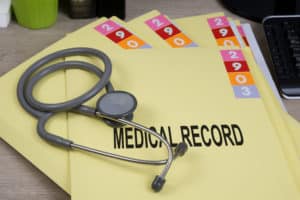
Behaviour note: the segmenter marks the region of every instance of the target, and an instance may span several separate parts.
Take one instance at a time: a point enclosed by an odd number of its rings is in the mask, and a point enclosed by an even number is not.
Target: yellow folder
[[[282,126],[294,131],[287,131],[289,132],[288,136],[285,131],[280,132],[280,140],[289,158],[288,159],[292,164],[297,171],[299,164],[299,159],[296,158],[300,156],[300,137],[299,133],[300,124],[296,122],[289,114],[282,110],[281,106],[278,102],[274,94],[270,90],[268,87],[268,91],[263,92],[262,95],[264,95],[265,104],[268,110],[271,115],[270,115],[273,119],[275,126]],[[197,42],[203,40],[202,35],[204,33],[212,35],[212,32],[208,30],[203,31],[204,27],[195,26],[196,23],[204,19],[200,16],[194,16],[190,17],[183,18],[175,19],[176,23],[185,30],[188,35],[191,35],[193,39]],[[277,117],[284,118],[285,125],[279,124],[281,123],[276,123]],[[261,79],[258,80],[262,82],[261,85],[267,84],[263,77],[261,81]],[[254,61],[251,53],[248,55],[249,59]],[[258,67],[253,71],[261,71]],[[273,112],[277,113],[275,119],[273,114]],[[237,33],[237,37],[239,38],[242,36]],[[239,22],[235,20],[235,24],[239,24]],[[234,24],[232,24],[231,28],[234,29]],[[206,38],[211,38],[211,36],[207,35]],[[294,155],[291,159],[289,155]],[[294,156],[296,151],[296,154],[299,156]],[[233,21],[230,18],[229,21]],[[300,177],[300,174],[297,175]],[[215,41],[216,43],[216,38]],[[257,72],[260,73],[262,72]]]
[[[108,53],[113,59],[114,66],[118,66],[125,70],[120,71],[114,68],[113,75],[113,81],[118,89],[124,89],[132,91],[136,94],[140,105],[137,111],[136,119],[141,122],[151,125],[160,124],[161,121],[157,121],[162,118],[163,126],[168,125],[165,121],[170,118],[171,114],[175,112],[177,107],[172,104],[168,105],[167,110],[171,110],[170,114],[162,109],[157,113],[156,113],[160,108],[156,107],[155,101],[151,102],[152,104],[143,103],[146,97],[143,95],[149,95],[146,90],[140,95],[140,90],[150,88],[155,94],[157,87],[151,89],[150,80],[144,82],[145,86],[142,84],[136,85],[142,88],[136,88],[130,81],[136,81],[144,76],[138,77],[135,75],[136,63],[140,63],[143,68],[151,63],[150,58],[151,56],[155,57],[155,63],[158,63],[158,66],[163,65],[171,69],[173,65],[178,66],[177,62],[180,63],[187,59],[197,57],[195,54],[202,54],[204,55],[194,60],[198,63],[198,59],[202,57],[206,59],[211,58],[212,55],[216,56],[217,49],[207,50],[209,53],[203,53],[204,50],[199,49],[191,50],[173,51],[169,53],[167,51],[152,51],[151,49],[149,54],[145,52],[147,50],[139,50],[136,52],[124,53],[120,47],[107,38],[95,31],[95,27],[108,19],[101,19],[73,33],[69,34],[69,36],[53,45],[23,64],[15,70],[9,73],[0,79],[1,87],[2,91],[6,91],[2,94],[7,94],[8,98],[2,99],[3,103],[3,107],[5,115],[0,115],[0,126],[5,128],[1,133],[1,137],[21,152],[35,165],[67,191],[70,192],[70,188],[68,178],[68,153],[64,150],[58,149],[47,144],[38,137],[35,131],[36,120],[31,117],[19,107],[14,92],[16,87],[17,81],[16,81],[24,69],[31,63],[42,56],[59,49],[74,46],[80,46],[81,43],[84,46],[92,46],[95,48],[101,49]],[[150,184],[152,176],[156,172],[160,170],[160,167],[153,167],[137,166],[116,161],[112,161],[108,159],[104,159],[84,154],[80,152],[72,152],[71,161],[71,165],[72,197],[75,199],[95,199],[95,195],[97,195],[100,190],[96,191],[92,191],[96,188],[90,187],[94,183],[98,186],[102,183],[101,181],[96,183],[95,180],[107,169],[106,166],[112,167],[112,173],[116,176],[120,176],[122,181],[116,180],[117,184],[124,185],[123,178],[131,175],[127,171],[133,172],[134,179],[128,182],[131,183],[135,186],[138,186],[137,190],[142,192],[146,190],[145,195],[139,197],[149,197],[153,195],[158,195],[150,192],[147,184]],[[53,123],[49,124],[49,129],[56,133],[66,136],[68,134],[66,130],[67,122],[69,125],[70,137],[87,144],[92,144],[92,146],[97,146],[107,148],[111,148],[111,144],[102,141],[107,141],[111,142],[111,135],[112,131],[109,127],[105,127],[101,121],[91,119],[73,114],[69,114],[69,121],[65,121],[65,115],[60,115]],[[75,79],[79,80],[77,76],[83,77],[82,73],[73,70],[65,74],[68,79],[64,79],[64,73],[57,74],[48,78],[52,81],[48,84],[44,80],[41,88],[37,88],[37,95],[43,99],[41,100],[60,101],[69,98],[73,95],[80,93],[81,90],[84,91],[93,83],[94,79],[91,80],[89,76],[85,77],[86,79],[81,82],[82,83],[73,89]],[[178,189],[177,185],[182,179],[176,174],[177,167],[179,172],[185,171],[186,168],[189,169],[187,163],[192,162],[197,162],[201,159],[201,169],[202,167],[202,159],[208,160],[210,162],[205,163],[206,167],[210,163],[221,163],[221,161],[226,161],[229,156],[229,152],[234,152],[231,154],[240,156],[242,153],[238,150],[232,147],[222,147],[217,147],[207,148],[205,152],[202,152],[202,147],[200,155],[207,155],[212,154],[213,158],[207,157],[201,158],[191,159],[190,155],[175,162],[167,181],[166,188],[166,198],[171,198],[168,192],[173,188]],[[292,182],[292,176],[295,177],[295,169],[292,170],[290,175],[285,162],[281,162],[285,155],[281,151],[279,145],[279,140],[275,138],[274,134],[267,134],[267,136],[261,136],[267,138],[269,135],[271,138],[272,148],[276,152],[280,152],[276,158],[275,152],[272,157],[262,162],[262,159],[257,159],[257,165],[253,166],[258,170],[262,169],[261,173],[264,172],[263,166],[259,166],[259,162],[266,163],[264,162],[270,161],[266,166],[276,163],[279,165],[261,178],[265,177],[267,181],[271,181],[277,178],[290,187],[290,189],[284,188],[282,189],[282,193],[286,192],[287,196],[285,197],[295,197],[295,187]],[[136,155],[145,155],[149,158],[164,155],[163,147],[158,150],[156,149],[147,149],[139,152],[121,149],[117,150],[119,152],[123,152]],[[289,138],[283,140],[283,145],[286,145],[288,150],[284,149],[285,153],[288,154],[289,159],[292,162],[296,163],[296,159],[294,145],[288,145],[294,142]],[[190,94],[193,92],[185,88],[179,88],[178,93],[172,90],[174,94],[179,96],[178,105],[182,112],[187,115],[190,114],[185,112],[182,107],[182,102],[190,102],[180,94],[181,90],[184,93]],[[220,119],[220,123],[225,123],[227,115],[222,113],[214,119],[215,113],[206,113],[206,115],[199,118],[204,120],[206,116],[208,117],[206,123],[210,123],[210,120],[215,120]],[[270,128],[273,122],[269,119],[267,111],[267,105],[262,106],[262,100],[260,99],[258,104],[263,108],[265,114],[261,115],[263,119],[267,119],[269,125],[266,129]],[[201,96],[201,101],[210,105],[212,101],[209,95],[214,95],[213,90],[209,94]],[[278,119],[280,124],[275,129],[276,134],[280,130],[279,132],[289,132],[284,129],[285,125],[282,119]],[[200,188],[203,186],[209,188],[210,184],[212,184],[215,179],[209,179],[207,175],[204,182],[209,184],[200,183]],[[127,192],[128,184],[124,187],[117,187],[120,191],[120,195],[131,193],[131,190]],[[154,83],[162,81],[166,82],[166,78],[161,80],[157,77],[163,76],[166,72],[165,70],[163,74],[159,74],[153,77]],[[228,77],[223,74],[217,74],[222,81],[227,80],[225,85],[230,83]],[[219,161],[214,158],[218,158],[224,152],[218,149],[225,149],[226,156]],[[66,80],[68,84],[72,84],[73,86],[65,90],[62,86]],[[211,175],[215,178],[219,175],[228,178],[230,174],[222,174],[219,173]],[[199,80],[188,80],[187,82],[191,84],[195,87]],[[86,126],[74,127],[73,126],[79,119],[81,124],[86,124]],[[270,176],[278,170],[283,170],[276,177],[270,178]],[[199,93],[202,94],[203,90],[195,91],[193,93],[196,98],[199,98]],[[287,128],[295,130],[298,130],[297,123],[291,122],[294,126]],[[202,65],[198,64],[199,69],[195,67],[193,62],[190,69],[200,70]],[[140,35],[133,30],[133,32],[148,42],[146,35]],[[228,90],[224,90],[222,97],[226,98],[228,96]],[[281,195],[280,191],[276,191],[273,196],[278,195],[277,198],[280,199]],[[258,191],[260,194],[271,195],[268,191]],[[91,137],[83,137],[82,133],[86,133],[91,134]],[[192,155],[198,152],[197,148],[192,148]],[[102,129],[110,135],[99,135],[102,133]],[[272,153],[270,149],[262,155],[267,155]],[[279,186],[275,183],[268,187],[274,186],[275,190]],[[134,59],[130,61],[124,61],[126,57]],[[166,99],[162,98],[163,105],[167,104]],[[169,61],[170,59],[177,56],[181,58],[175,58],[175,61]],[[136,70],[145,76],[141,67],[141,69]],[[260,82],[261,77],[255,79],[255,82]],[[169,98],[173,97],[174,104],[177,96],[170,96]],[[126,70],[130,68],[131,64],[133,65],[132,69],[128,72]],[[189,64],[187,64],[183,69],[189,69]],[[211,76],[207,76],[205,81],[209,81]],[[149,63],[144,66],[143,64],[145,61],[149,61]],[[262,140],[257,142],[263,147]],[[201,125],[201,122],[193,122],[197,125]],[[49,154],[53,156],[50,158],[44,156]],[[172,183],[171,177],[175,177],[174,183]],[[135,79],[131,79],[131,74],[133,70],[133,76]],[[242,161],[248,164],[245,157]],[[266,85],[263,81],[258,85]],[[75,167],[73,163],[81,163]],[[101,171],[101,167],[105,166],[105,170]],[[242,151],[247,151],[243,149],[245,145],[241,146]],[[250,158],[254,159],[254,155],[251,154]],[[153,115],[153,118],[149,119],[149,115]],[[112,188],[104,192],[112,191],[113,188]],[[254,113],[255,109],[248,112]],[[12,121],[19,126],[17,126],[11,123]],[[194,138],[189,138],[192,143]],[[99,140],[98,137],[106,137]],[[97,168],[100,172],[94,172]],[[181,176],[186,177],[185,172]],[[108,182],[106,188],[112,182]],[[245,55],[249,56],[250,54],[246,52]],[[253,72],[255,73],[256,68],[252,66],[254,68]],[[234,113],[239,117],[238,112]],[[126,76],[122,75],[126,71]],[[156,109],[152,109],[153,104]],[[219,105],[213,110],[217,110]],[[230,141],[228,138],[227,140],[228,144]],[[45,155],[40,153],[44,151]],[[158,115],[163,112],[162,116]],[[179,56],[182,52],[183,56]],[[141,59],[145,59],[143,63]],[[180,72],[184,74],[184,70]],[[131,73],[129,75],[127,77],[127,73]],[[168,79],[169,79],[170,75],[167,75]],[[263,96],[263,100],[267,98]],[[197,136],[195,141],[197,144]],[[251,145],[249,148],[253,150]],[[229,163],[226,167],[230,167]],[[198,172],[202,175],[202,171]],[[187,178],[185,182],[189,182]],[[168,184],[172,184],[169,188]],[[266,100],[267,104],[270,102]],[[246,127],[251,126],[247,124]],[[250,136],[251,140],[252,142],[252,136]],[[18,138],[24,139],[22,141]],[[159,42],[163,45],[162,41]],[[248,150],[247,145],[245,148]],[[154,43],[157,45],[160,43]],[[159,63],[163,61],[163,64]],[[48,94],[45,94],[46,90]],[[276,104],[270,104],[275,106]],[[277,119],[275,116],[275,122]],[[190,141],[187,138],[186,141]],[[289,153],[290,150],[293,153]],[[138,188],[142,187],[142,189],[138,189]],[[190,192],[190,189],[186,190]],[[207,193],[212,190],[208,190]],[[208,57],[203,57],[208,55]],[[175,84],[180,84],[176,82]],[[74,132],[70,130],[74,130]],[[77,171],[81,170],[81,172]],[[192,182],[187,184],[191,184]],[[241,182],[245,184],[247,183]],[[55,167],[48,167],[53,166]]]
[[[65,43],[61,40],[40,52],[31,58],[27,60],[11,71],[0,78],[0,89],[2,92],[3,97],[0,101],[1,111],[0,116],[1,138],[4,140],[19,152],[34,165],[57,184],[65,190],[65,191],[70,192],[69,178],[69,165],[68,152],[63,149],[51,146],[41,139],[36,132],[37,120],[26,112],[19,104],[17,98],[17,83],[22,73],[32,64],[40,58],[59,49],[65,48]],[[66,100],[65,73],[61,71],[48,76],[42,80],[35,90],[35,96],[37,96],[39,100],[46,102],[60,102]],[[63,137],[67,137],[67,127],[66,114],[62,113],[55,117],[49,122],[47,127],[49,131],[56,133]]]
[[[187,35],[191,36],[192,40],[199,44],[204,42],[205,46],[214,47],[218,46],[222,48],[220,41],[224,42],[224,40],[216,37],[216,32],[214,32],[210,24],[208,23],[209,19],[213,19],[213,22],[217,23],[220,22],[225,23],[231,27],[228,30],[230,29],[239,43],[241,47],[245,46],[245,42],[242,40],[242,37],[235,26],[235,25],[240,23],[229,18],[227,19],[223,19],[224,16],[223,13],[215,13],[208,15],[204,15],[194,16],[171,20],[177,25],[184,30]],[[150,38],[158,35],[148,27],[145,22],[155,16],[162,15],[157,11],[152,11],[144,15],[134,19],[127,23],[128,26],[136,27],[136,30],[140,29],[148,33]],[[281,141],[288,154],[294,155],[296,151],[298,156],[300,151],[300,146],[299,142],[300,137],[297,131],[292,131],[287,137],[283,131],[281,134],[284,138],[288,137],[288,139],[281,139]],[[266,105],[271,113],[275,105],[278,111],[282,110],[275,97],[272,93],[268,93],[268,97]],[[284,114],[289,116],[285,117],[287,121],[285,126],[293,126],[295,130],[299,129],[299,124],[293,122],[293,118],[284,112],[276,116],[283,117]],[[287,160],[291,160],[293,166],[297,169],[299,165],[299,160],[293,156],[294,157]],[[218,33],[222,32],[222,28],[221,29],[215,28],[218,32]],[[226,39],[230,35],[227,31]],[[272,105],[269,101],[275,102]],[[227,27],[223,24],[221,27]],[[248,58],[252,60],[254,58]]]
[[[285,131],[279,132],[280,140],[286,152],[288,159],[296,172],[297,176],[300,177],[300,175],[297,169],[300,163],[298,158],[300,154],[300,137],[299,133],[300,124],[293,119],[289,114],[282,110],[281,106],[278,102],[273,92],[271,92],[269,86],[267,91],[263,92],[266,108],[267,108],[270,115],[274,122],[274,126],[286,127],[282,129],[290,129],[291,131]],[[175,19],[176,23],[185,30],[187,34],[191,35],[196,42],[202,40],[203,28],[204,27],[200,27],[193,25],[202,19],[200,16],[193,16],[195,17],[190,17]],[[284,118],[285,125],[275,122],[278,120],[277,117]],[[263,78],[258,80],[263,83],[261,85],[267,84]],[[253,60],[252,53],[248,54],[249,60]],[[208,34],[212,34],[212,32],[208,30],[204,32]],[[259,68],[255,68],[254,72],[260,70]],[[235,20],[235,24],[239,24],[239,22]],[[276,113],[276,117],[274,117],[274,113],[278,112]],[[232,29],[235,29],[232,25]],[[230,22],[232,20],[229,18]],[[285,133],[289,132],[289,134]]]
[[[69,34],[64,38],[51,45],[27,60],[0,78],[0,88],[6,98],[1,98],[1,108],[3,112],[0,113],[0,126],[1,128],[0,137],[4,140],[19,152],[35,166],[51,179],[59,186],[70,194],[69,177],[69,164],[68,151],[49,145],[38,136],[36,130],[37,120],[24,111],[17,101],[16,91],[18,80],[23,72],[33,63],[44,56],[56,51],[60,49],[69,48],[67,44],[71,42],[75,44],[80,40],[86,40],[93,39],[97,48],[106,51],[124,50],[118,44],[114,43],[108,38],[101,34],[95,28],[108,20],[107,18],[102,18],[74,32]],[[49,76],[38,85],[36,89],[36,95],[41,101],[54,102],[64,101],[67,99],[65,81],[65,73],[61,71]],[[50,121],[48,127],[50,131],[64,137],[68,137],[67,129],[66,114],[62,114]],[[74,33],[76,37],[71,37]],[[61,62],[66,59],[60,59]]]
[[[250,61],[251,67],[260,96],[256,98],[239,99],[235,96],[227,76],[221,56],[217,55],[218,49],[194,49],[151,50],[147,52],[140,50],[109,54],[115,67],[111,80],[116,89],[130,91],[137,97],[139,106],[135,114],[135,120],[147,126],[153,126],[160,132],[164,132],[175,143],[183,140],[189,144],[190,148],[186,156],[177,160],[174,164],[167,178],[167,182],[163,191],[158,194],[152,193],[150,186],[153,176],[160,172],[161,167],[147,166],[131,164],[76,152],[72,153],[70,158],[71,170],[72,199],[93,199],[100,196],[107,198],[167,199],[198,198],[201,190],[201,197],[213,199],[240,199],[242,195],[244,199],[299,199],[299,192],[296,182],[295,172],[291,169],[287,161],[278,136],[278,132],[287,131],[275,126],[265,105],[263,93],[266,86],[261,85],[261,76],[255,71],[256,65]],[[132,156],[151,159],[165,158],[165,151],[163,147],[147,148],[145,141],[142,148],[137,148],[137,141],[142,140],[140,135],[136,135],[133,129],[112,129],[99,120],[92,120],[83,116],[72,114],[69,118],[68,123],[70,138],[99,149]],[[67,93],[71,96],[81,94],[81,89],[73,86],[82,75],[81,71],[71,71],[70,76],[67,71]],[[87,77],[80,84],[80,88],[91,85],[93,81]],[[91,135],[88,139],[83,133],[87,132]],[[95,105],[95,98],[88,105]],[[278,118],[277,123],[281,123],[283,119]],[[244,51],[246,57],[250,52]],[[121,141],[117,142],[117,136]]]
[[[89,184],[93,185],[93,181],[96,176],[95,175],[93,171],[93,173],[88,175],[86,174],[78,174],[76,171],[77,168],[77,171],[80,165],[76,165],[75,167],[75,171],[74,173],[73,164],[71,170],[72,178],[72,182],[74,186],[72,189],[72,194],[74,199],[77,199],[77,195],[79,200],[80,199],[84,196],[88,199],[90,198],[92,199],[95,195],[99,195],[92,192],[91,193],[90,187],[88,194],[83,191],[84,186],[89,188],[90,186]],[[71,164],[74,160],[75,163],[85,163],[88,161],[84,160],[81,160],[81,156],[85,156],[77,153],[76,154],[72,154],[71,159]],[[84,120],[85,121],[83,122],[89,123],[89,119],[85,120],[81,118],[86,118],[79,116],[73,115],[69,118],[72,119],[80,119],[80,121]],[[75,127],[72,132],[77,136],[80,136],[78,132],[76,135],[76,130],[79,131],[79,127]],[[76,77],[76,72],[72,72],[72,73],[71,77],[73,77],[75,81]],[[92,124],[89,124],[88,127],[98,132],[99,131],[93,128]],[[82,179],[87,176],[87,180],[82,182],[83,181],[77,181]],[[92,165],[85,169],[88,169],[88,171],[92,171],[90,170]],[[95,145],[97,146],[96,142],[92,142],[92,146]],[[93,122],[98,124],[99,126],[99,122],[97,120]],[[96,157],[94,162],[99,162]],[[110,137],[106,135],[102,137]],[[98,140],[94,139],[91,141],[96,141]],[[295,177],[294,171],[292,174]],[[79,183],[78,189],[76,186]],[[72,121],[68,122],[72,124]],[[79,122],[75,122],[76,125]],[[71,83],[72,83],[72,79],[71,78]],[[75,94],[73,93],[74,96],[76,93],[75,91]],[[71,127],[72,130],[72,126],[68,126]],[[275,138],[278,136],[274,136]],[[114,161],[111,162],[115,163]],[[101,148],[100,145],[99,148]],[[137,56],[140,57],[142,56]],[[91,83],[87,84],[88,85]],[[72,97],[72,92],[71,95]],[[76,138],[79,139],[81,138]],[[78,176],[77,178],[75,177]]]

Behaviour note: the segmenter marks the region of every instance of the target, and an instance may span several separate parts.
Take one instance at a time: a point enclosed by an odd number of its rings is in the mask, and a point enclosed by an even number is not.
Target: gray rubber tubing
[[[109,80],[111,75],[112,69],[111,61],[106,54],[98,50],[89,48],[71,48],[55,52],[44,57],[32,64],[22,75],[19,80],[17,88],[17,97],[20,104],[28,113],[38,119],[37,131],[40,137],[53,144],[69,148],[73,142],[69,140],[50,133],[44,129],[48,120],[56,113],[70,111],[83,114],[89,116],[95,116],[95,109],[87,106],[81,105],[99,93],[102,89],[106,88],[107,93],[114,90],[112,85]],[[33,90],[35,85],[44,77],[58,70],[66,70],[69,69],[79,69],[87,71],[96,75],[99,77],[99,81],[89,90],[80,96],[68,101],[51,104],[52,103],[47,104],[39,101],[33,96]],[[93,56],[98,58],[104,62],[104,72],[96,66],[90,63],[79,61],[69,61],[61,62],[42,68],[47,64],[60,58],[64,58],[70,56],[78,56],[76,55],[85,56]]]

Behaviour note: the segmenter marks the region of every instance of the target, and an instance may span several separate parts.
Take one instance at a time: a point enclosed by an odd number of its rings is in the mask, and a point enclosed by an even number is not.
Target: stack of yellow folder
[[[117,18],[102,18],[68,35],[27,60],[10,72],[0,78],[0,89],[2,93],[0,118],[1,138],[11,145],[51,179],[71,195],[72,200],[117,199],[200,199],[296,199],[300,199],[300,149],[299,124],[285,112],[266,78],[268,74],[257,65],[260,59],[250,41],[239,22],[228,18],[222,13],[214,13],[172,20],[164,14],[157,11],[152,11],[125,23]],[[174,145],[182,141],[188,143],[189,149],[185,156],[175,162],[170,170],[164,190],[156,194],[152,191],[150,185],[154,175],[159,173],[163,166],[152,166],[138,165],[97,156],[77,151],[69,151],[51,145],[42,140],[36,133],[37,121],[22,109],[17,100],[16,93],[17,82],[22,73],[36,60],[52,52],[70,47],[92,47],[103,51],[112,59],[113,67],[111,81],[116,89],[128,91],[134,94],[138,101],[138,107],[135,113],[134,120],[148,127],[152,127]],[[164,159],[167,155],[165,149],[157,142],[148,139],[148,135],[125,127],[113,129],[101,121],[73,113],[61,113],[47,124],[47,130],[87,146],[124,155],[148,159]],[[94,76],[80,70],[68,70],[54,73],[43,79],[33,93],[43,102],[61,102],[77,96],[91,88],[97,80]],[[59,60],[84,60],[95,64],[103,69],[103,64],[93,57],[72,56]],[[97,99],[93,98],[86,105],[95,106]]]

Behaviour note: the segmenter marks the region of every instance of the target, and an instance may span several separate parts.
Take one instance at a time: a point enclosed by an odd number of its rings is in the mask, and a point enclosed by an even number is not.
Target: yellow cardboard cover
[[[39,139],[34,130],[36,120],[32,118],[19,107],[16,109],[17,102],[12,91],[15,91],[17,80],[21,73],[29,63],[24,63],[24,64],[1,78],[3,89],[9,98],[5,99],[2,99],[4,108],[9,105],[5,110],[15,110],[11,113],[11,117],[6,118],[6,111],[5,115],[1,116],[1,127],[3,126],[5,131],[1,132],[1,137],[7,141],[36,165],[46,174],[66,190],[69,191],[68,180],[68,162],[64,161],[68,159],[68,155],[66,151],[45,144],[45,142]],[[38,93],[40,92],[44,94],[36,94],[44,100],[48,100],[48,98],[55,98],[53,100],[62,100],[67,97],[63,96],[66,91],[59,92],[57,89],[57,85],[63,85],[63,80],[57,80],[51,76],[48,78],[52,80],[49,85],[43,82],[42,85],[43,90],[37,89]],[[101,39],[98,34],[89,30],[102,21],[97,21],[79,30],[83,32],[76,32],[85,38],[98,38],[94,40],[95,44],[99,44],[98,48],[103,50],[108,46],[108,53],[111,54],[115,48],[107,38]],[[70,43],[77,44],[77,41],[81,40],[80,37],[74,37],[71,43],[64,39],[60,45],[51,47],[43,51],[45,55],[56,50],[67,47]],[[61,134],[62,136],[66,135],[65,121],[60,125],[58,126],[57,122],[49,124],[49,129],[56,133]],[[53,160],[48,158],[45,162],[45,156],[41,155],[40,152],[50,153],[53,157]],[[15,120],[16,116],[25,121],[18,120],[14,122],[21,126],[17,127],[10,122]],[[31,62],[41,57],[43,54],[39,54],[33,58]],[[299,128],[296,123],[292,123],[295,131]],[[42,91],[54,91],[50,88],[56,88],[55,92],[49,92],[46,94]],[[53,162],[56,166],[59,163],[60,168],[54,167],[49,168],[48,166],[53,166]],[[85,90],[87,85],[82,84],[82,90]],[[19,134],[21,138],[25,138],[25,142],[20,140],[19,139]],[[118,78],[122,79],[122,75],[120,73]],[[74,155],[81,154],[80,152],[76,152]],[[30,127],[24,128],[25,125],[30,126]],[[154,152],[156,155],[157,151],[155,148]],[[71,93],[68,92],[68,96],[73,94]],[[178,159],[178,163],[183,162]],[[87,137],[85,138],[88,140],[91,138]],[[14,105],[10,103],[14,101]],[[29,120],[25,120],[23,119],[29,118]],[[148,150],[145,154],[148,155]],[[66,116],[59,116],[63,118]],[[82,172],[81,175],[85,176]],[[117,82],[121,82],[118,79]],[[8,88],[7,85],[11,85]],[[63,90],[61,86],[59,88]],[[31,145],[25,145],[26,143]],[[152,169],[156,171],[158,169]],[[72,180],[78,180],[73,178]],[[151,182],[150,178],[148,182]],[[86,120],[89,121],[88,117]],[[57,152],[57,154],[52,152]]]
[[[39,137],[36,131],[37,124],[37,120],[25,111],[20,105],[17,99],[17,84],[21,75],[29,66],[40,58],[52,52],[66,47],[62,39],[24,62],[0,78],[0,89],[3,97],[0,101],[1,111],[0,116],[1,138],[4,140],[19,152],[34,165],[67,192],[70,192],[69,179],[69,167],[68,152],[63,149],[51,146]],[[66,100],[65,75],[62,70],[44,78],[34,91],[37,98],[42,101],[47,102],[61,102]],[[67,127],[66,114],[62,113],[50,120],[46,129],[63,137],[67,137]]]
[[[17,67],[1,77],[0,82],[0,87],[2,94],[5,98],[1,98],[1,103],[0,124],[1,128],[0,137],[19,152],[34,165],[57,184],[68,193],[70,193],[69,178],[69,162],[68,151],[53,146],[47,143],[39,137],[36,131],[37,120],[29,114],[19,105],[16,93],[18,80],[23,72],[33,63],[44,56],[61,49],[68,48],[68,36],[51,45],[19,65]],[[62,70],[48,76],[39,83],[35,90],[35,94],[38,99],[45,102],[61,102],[66,100],[65,74]],[[114,45],[111,41],[97,33],[94,29],[94,25],[102,22],[106,20],[106,18],[101,18],[96,22],[89,24],[86,28],[82,28],[76,31],[87,38],[86,31],[91,32],[96,32],[97,34],[93,35],[102,50],[109,49],[121,49],[116,45]],[[67,114],[63,113],[49,121],[47,126],[48,130],[63,137],[68,137],[66,115]],[[62,61],[65,59],[61,59],[57,61]],[[76,43],[77,39],[72,42]]]
[[[64,149],[58,148],[48,144],[38,136],[36,130],[37,120],[29,115],[19,104],[16,95],[17,84],[21,75],[31,64],[44,56],[61,49],[69,48],[68,44],[72,43],[76,44],[78,40],[89,40],[94,41],[97,48],[106,51],[107,48],[109,51],[122,50],[119,46],[113,43],[95,30],[95,27],[108,19],[106,18],[101,18],[74,32],[69,34],[64,38],[51,45],[19,65],[13,70],[2,76],[0,80],[0,87],[2,95],[6,97],[1,99],[1,108],[3,112],[0,113],[0,126],[1,128],[0,137],[19,152],[35,166],[67,192],[70,193],[69,178],[69,161],[68,152]],[[35,89],[36,97],[42,101],[49,102],[60,102],[66,100],[65,73],[61,71],[48,76],[39,83]],[[63,137],[68,137],[67,128],[66,114],[61,114],[49,121],[48,130]],[[75,33],[75,39],[71,36]],[[61,62],[66,59],[60,59]]]
[[[271,119],[273,119],[274,125],[282,128],[278,128],[284,130],[288,129],[292,131],[283,131],[278,133],[278,135],[282,144],[289,162],[299,180],[300,180],[300,174],[298,169],[300,164],[300,160],[298,158],[300,154],[299,133],[298,135],[300,125],[295,122],[293,118],[285,112],[282,109],[279,103],[273,93],[270,87],[262,87],[265,88],[261,95],[262,95],[267,109]],[[193,16],[191,17],[181,18],[175,20],[178,25],[183,28],[188,35],[192,36],[194,41],[198,42],[203,40],[203,34],[209,34],[205,37],[212,38],[213,35],[211,31],[208,26],[204,27],[194,26],[201,20],[207,23],[206,19],[200,16]],[[258,78],[257,84],[262,86],[267,85],[267,83],[264,77],[260,77],[262,78]],[[251,53],[247,54],[248,59],[251,64],[249,65],[255,65],[255,62]],[[253,72],[257,77],[261,73],[260,68],[253,68]],[[285,123],[277,122],[279,118],[285,118],[280,121]],[[239,21],[235,21],[235,24],[239,24]],[[234,29],[234,24],[232,24],[231,28]],[[234,34],[238,36],[238,32]],[[216,44],[215,40],[213,44]]]
[[[167,182],[163,191],[159,194],[155,194],[151,191],[150,186],[153,176],[160,172],[161,167],[147,166],[132,164],[77,152],[71,153],[72,199],[93,199],[100,196],[105,198],[164,199],[175,199],[203,197],[213,199],[294,199],[299,198],[299,192],[295,180],[294,172],[290,168],[280,143],[277,132],[285,131],[274,125],[265,106],[264,98],[239,99],[235,97],[222,60],[216,49],[193,49],[135,51],[125,52],[121,54],[112,52],[108,55],[112,58],[114,68],[111,80],[117,90],[131,91],[137,98],[139,106],[135,114],[135,120],[145,125],[155,127],[158,132],[165,134],[168,139],[172,138],[172,143],[177,143],[182,140],[188,143],[190,148],[186,156],[175,161],[167,178]],[[89,118],[71,113],[68,120],[69,134],[70,138],[86,145],[112,152],[149,159],[165,158],[165,149],[158,144],[153,138],[146,141],[147,135],[130,128],[112,129],[99,120]],[[82,72],[74,70],[67,72],[67,90],[68,96],[77,95],[92,85],[95,80],[86,77],[79,84],[77,80],[82,76]],[[259,85],[260,76],[255,75],[254,80],[257,84],[260,95],[264,92],[264,86]],[[94,106],[96,98],[87,104]],[[251,70],[257,67],[251,63]],[[251,52],[244,52],[246,56]]]

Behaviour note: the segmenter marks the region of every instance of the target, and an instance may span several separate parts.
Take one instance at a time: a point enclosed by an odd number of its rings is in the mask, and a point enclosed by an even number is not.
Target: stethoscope
[[[165,178],[174,159],[183,155],[187,150],[187,145],[183,142],[178,144],[174,151],[168,141],[156,132],[137,123],[132,121],[133,117],[133,113],[137,106],[137,99],[131,94],[124,91],[115,91],[109,80],[112,72],[112,65],[108,56],[99,50],[88,48],[72,48],[58,51],[42,58],[31,65],[22,75],[18,83],[17,90],[17,94],[19,102],[24,109],[34,117],[38,119],[37,131],[40,137],[50,143],[64,148],[81,150],[117,159],[141,164],[156,165],[166,165],[161,173],[155,177],[152,183],[152,189],[157,192],[161,190],[165,182]],[[128,125],[149,133],[157,138],[166,146],[168,153],[168,158],[164,160],[146,160],[125,156],[104,151],[77,144],[70,140],[53,134],[48,132],[45,128],[47,121],[57,113],[69,111],[93,117],[100,118],[107,124],[112,127],[119,127],[124,125]],[[37,82],[49,74],[62,69],[81,69],[93,73],[99,77],[99,81],[89,90],[80,96],[65,102],[52,104],[39,102],[33,95],[33,89]],[[86,56],[93,56],[98,58],[104,62],[104,72],[91,63],[79,61],[69,61],[59,62],[46,67],[43,67],[52,61],[70,56],[77,56],[75,55]],[[105,87],[107,93],[100,97],[96,104],[96,108],[89,107],[82,104],[98,94]]]

